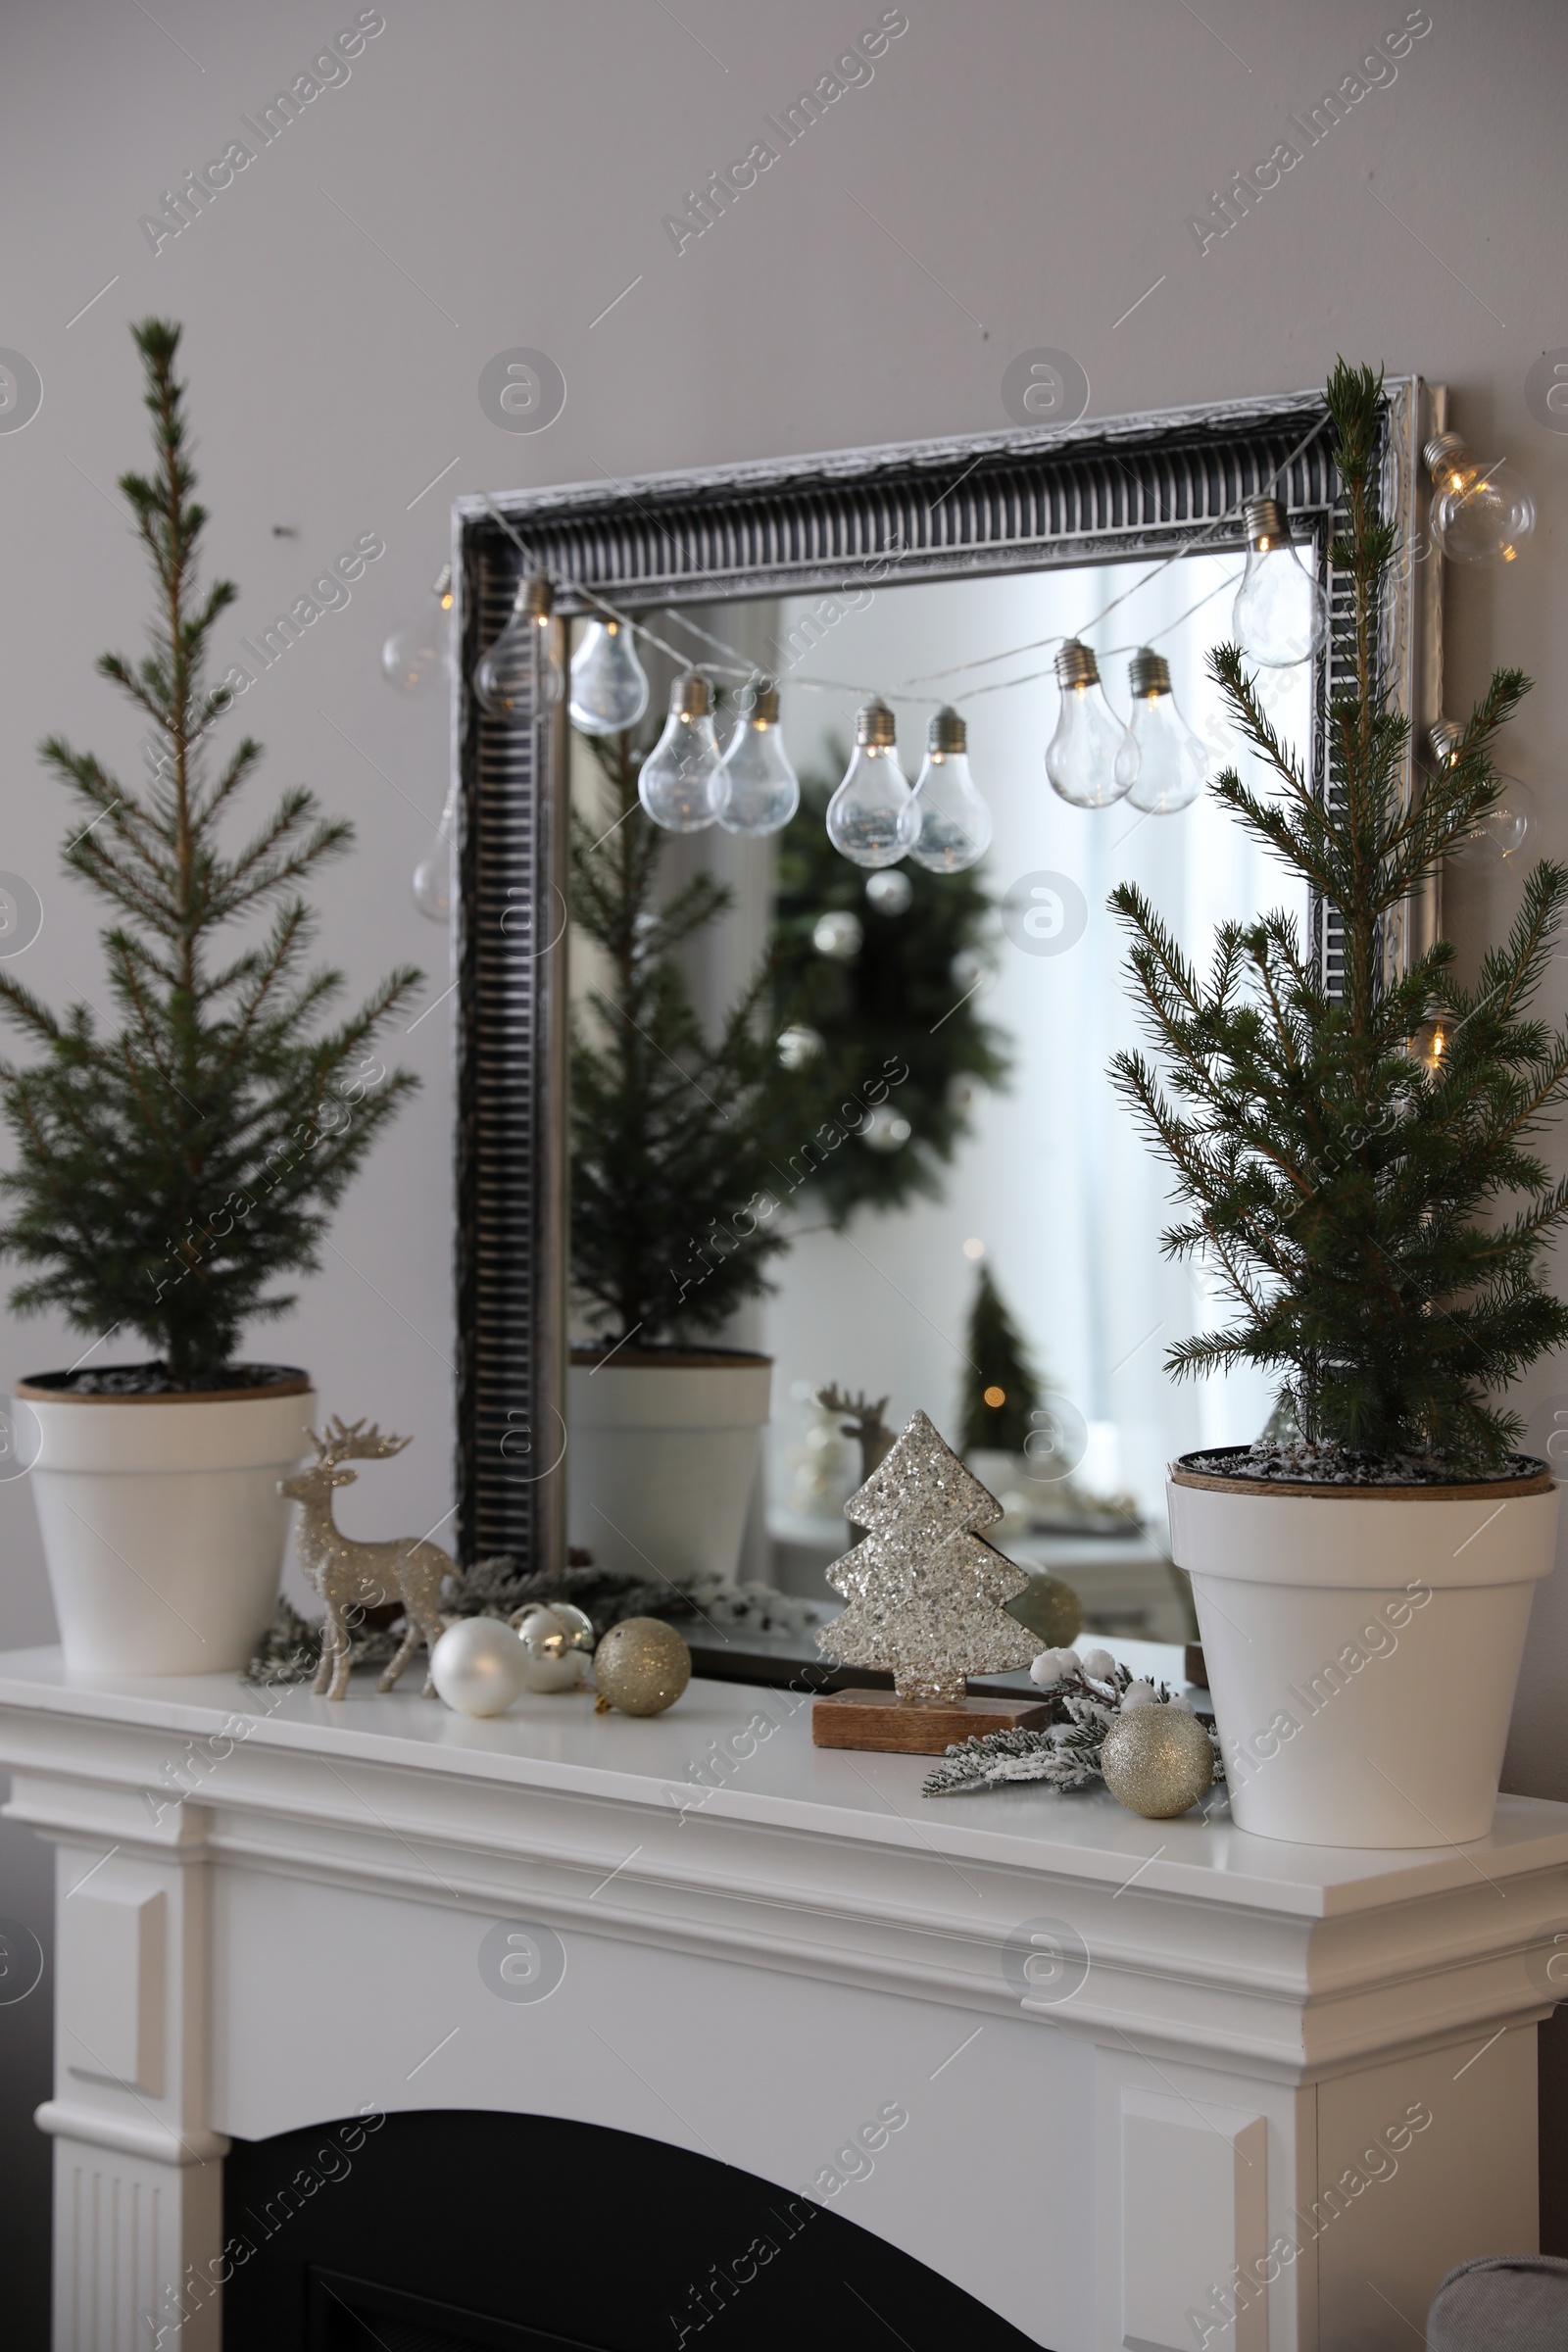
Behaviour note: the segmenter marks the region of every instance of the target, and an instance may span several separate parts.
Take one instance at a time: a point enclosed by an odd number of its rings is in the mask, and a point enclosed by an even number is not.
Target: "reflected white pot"
[[[176,1675],[231,1671],[246,1665],[275,1607],[287,1534],[288,1505],[277,1485],[305,1455],[316,1397],[305,1379],[264,1390],[203,1396],[73,1396],[20,1383],[14,1406],[23,1459],[35,1452],[30,1475],[68,1673],[74,1675]]]
[[[1379,1849],[1430,1846],[1483,1838],[1490,1830],[1535,1586],[1553,1566],[1558,1498],[1551,1475],[1455,1488],[1284,1488],[1208,1476],[1181,1462],[1168,1483],[1173,1557],[1190,1574],[1237,1826],[1262,1836],[1298,1842]]]
[[[757,1466],[759,1431],[768,1422],[772,1359],[752,1354],[634,1354],[623,1348],[606,1363],[575,1349],[568,1384],[568,1499],[570,1542],[588,1547],[599,1565],[676,1580],[710,1572],[734,1578]]]

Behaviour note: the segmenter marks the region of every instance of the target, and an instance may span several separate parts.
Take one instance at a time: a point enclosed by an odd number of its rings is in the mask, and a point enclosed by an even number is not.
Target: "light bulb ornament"
[[[1473,867],[1500,860],[1507,864],[1536,831],[1539,819],[1535,797],[1518,778],[1489,769],[1489,778],[1494,790],[1491,803],[1477,817],[1473,826],[1447,854]],[[1455,722],[1443,716],[1429,730],[1428,741],[1435,762],[1440,768],[1453,765],[1461,756],[1463,733]]]
[[[1328,605],[1322,586],[1300,563],[1284,506],[1273,496],[1254,496],[1245,501],[1244,512],[1248,550],[1243,578],[1233,606],[1233,626],[1238,643],[1248,658],[1266,667],[1293,667],[1317,656],[1327,640]]]
[[[671,689],[668,716],[659,742],[642,763],[638,780],[639,799],[649,818],[663,829],[677,833],[693,833],[713,824],[719,757],[711,716],[711,689],[706,677],[690,671],[677,679]]]
[[[417,911],[434,922],[449,922],[454,901],[455,835],[458,809],[458,782],[455,775],[450,783],[434,836],[425,856],[415,868],[412,884],[413,896]]]
[[[858,711],[855,751],[842,781],[829,802],[825,823],[832,845],[851,862],[873,869],[895,864],[908,852],[915,824],[912,795],[897,759],[895,714],[881,697],[875,697]]]
[[[713,796],[718,824],[730,834],[760,836],[778,832],[789,823],[800,804],[800,784],[785,748],[779,725],[779,691],[771,681],[756,680],[742,708],[718,770]]]
[[[1096,808],[1111,806],[1127,794],[1138,774],[1139,753],[1135,739],[1107,706],[1094,651],[1074,638],[1060,646],[1054,660],[1061,697],[1057,724],[1044,758],[1048,776],[1057,795],[1074,807]]]
[[[569,714],[572,724],[589,736],[609,736],[634,726],[647,710],[651,686],[636,654],[632,626],[613,614],[590,616],[581,644],[571,661]]]
[[[1172,692],[1169,668],[1164,659],[1146,646],[1133,655],[1129,671],[1132,710],[1129,730],[1140,753],[1137,773],[1128,793],[1128,804],[1149,814],[1170,815],[1181,811],[1199,798],[1210,767],[1207,749],[1182,715]]]
[[[915,863],[932,872],[956,872],[975,865],[989,847],[993,828],[990,809],[973,783],[968,758],[965,720],[951,707],[945,707],[929,722],[926,756],[913,791],[914,825],[908,855]]]
[[[454,603],[452,566],[446,564],[437,576],[429,597],[419,612],[392,631],[383,642],[380,659],[383,675],[392,686],[408,695],[427,695],[441,680],[452,676],[453,657],[451,619]]]
[[[1432,535],[1443,554],[1452,561],[1470,564],[1510,563],[1517,559],[1520,543],[1533,532],[1536,516],[1533,495],[1505,460],[1485,465],[1458,435],[1447,431],[1431,439],[1422,451],[1434,491],[1430,516]]]
[[[543,714],[563,698],[563,671],[554,650],[554,594],[549,580],[534,574],[519,582],[509,623],[480,660],[473,674],[474,695],[488,717],[521,725]]]

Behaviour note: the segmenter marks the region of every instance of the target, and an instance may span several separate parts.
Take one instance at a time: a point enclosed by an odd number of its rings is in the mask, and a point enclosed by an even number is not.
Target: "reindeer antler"
[[[829,1386],[816,1391],[817,1400],[822,1409],[829,1412],[849,1414],[860,1423],[878,1423],[890,1399],[887,1396],[873,1402],[867,1398],[863,1391],[858,1393],[853,1399],[839,1392],[836,1386]]]
[[[313,1430],[310,1434],[320,1466],[332,1466],[347,1459],[385,1458],[403,1449],[412,1440],[406,1437],[383,1436],[375,1423],[367,1431],[363,1417],[350,1426],[339,1416],[334,1416],[323,1438]]]
[[[856,1440],[860,1449],[862,1482],[870,1476],[891,1449],[895,1439],[882,1418],[889,1396],[873,1401],[860,1390],[852,1400],[834,1385],[815,1391],[816,1401],[823,1410],[849,1417],[841,1426],[842,1434]]]

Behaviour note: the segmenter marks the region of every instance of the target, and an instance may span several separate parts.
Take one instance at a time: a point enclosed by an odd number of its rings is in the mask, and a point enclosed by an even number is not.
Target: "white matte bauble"
[[[583,1611],[568,1602],[527,1603],[510,1619],[524,1653],[525,1688],[534,1692],[552,1692],[579,1688],[596,1643],[592,1622]]]
[[[493,1619],[477,1617],[455,1622],[438,1640],[430,1659],[430,1673],[439,1696],[454,1710],[474,1717],[491,1717],[505,1712],[525,1688],[527,1657],[522,1642],[509,1626]]]

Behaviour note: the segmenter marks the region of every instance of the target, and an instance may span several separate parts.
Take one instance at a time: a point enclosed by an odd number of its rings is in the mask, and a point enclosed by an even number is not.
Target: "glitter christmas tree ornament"
[[[1026,1574],[976,1533],[1003,1517],[1002,1507],[949,1447],[924,1413],[918,1410],[883,1461],[845,1505],[845,1516],[867,1533],[828,1572],[829,1582],[847,1598],[846,1610],[817,1636],[819,1649],[840,1664],[892,1671],[895,1690],[848,1690],[815,1702],[812,1733],[815,1744],[936,1754],[953,1740],[1044,1721],[1046,1711],[1038,1702],[967,1697],[966,1677],[1027,1668],[1043,1642],[1005,1610],[1028,1584]]]

